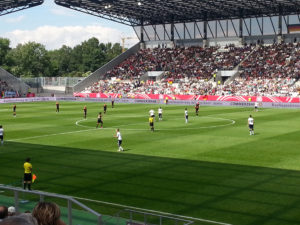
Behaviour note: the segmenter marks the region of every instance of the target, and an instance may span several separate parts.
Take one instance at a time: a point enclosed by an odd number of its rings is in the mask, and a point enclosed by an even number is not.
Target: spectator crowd
[[[298,90],[295,85],[299,78],[300,72],[300,43],[283,43],[265,46],[263,45],[256,46],[250,45],[241,47],[237,47],[230,45],[224,48],[217,47],[201,48],[203,47],[169,48],[164,48],[144,49],[135,54],[124,61],[119,65],[106,73],[103,79],[95,83],[90,87],[86,88],[85,92],[99,93],[119,93],[126,97],[133,93],[148,94],[200,95],[227,95],[250,96],[289,96],[298,94]],[[228,83],[217,85],[214,79],[215,74],[220,71],[237,69],[238,64],[239,66],[240,76]],[[144,82],[142,78],[145,73],[150,71],[161,71],[162,74],[160,79],[149,79]]]
[[[144,49],[130,57],[105,75],[105,79],[95,83],[92,87],[86,89],[87,92],[100,92],[104,93],[119,92],[123,94],[127,94],[131,92],[139,93],[172,94],[186,94],[201,93],[211,88],[211,84],[207,82],[216,70],[231,70],[241,62],[247,54],[251,52],[252,46],[242,47],[229,46],[223,49],[216,47],[203,48],[201,47],[175,48],[166,48]],[[140,79],[145,73],[151,71],[163,71],[162,79],[158,81],[144,82]]]
[[[17,96],[17,92],[16,92],[8,85],[6,81],[2,81],[0,78],[0,97],[15,97]]]
[[[55,203],[49,202],[39,202],[34,208],[32,212],[26,211],[28,212],[22,213],[17,213],[14,207],[12,206],[7,208],[6,206],[0,206],[0,225],[66,225],[60,218],[60,208]]]
[[[261,46],[252,53],[242,64],[240,68],[242,72],[239,78],[235,79],[227,85],[223,85],[218,88],[217,94],[220,95],[255,96],[284,96],[291,97],[298,94],[297,86],[295,84],[298,80],[300,76],[300,43],[285,43],[281,44],[275,44],[267,46]]]

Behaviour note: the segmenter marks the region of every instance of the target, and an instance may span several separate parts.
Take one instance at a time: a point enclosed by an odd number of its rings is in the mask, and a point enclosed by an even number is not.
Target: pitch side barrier
[[[91,98],[69,97],[35,97],[31,98],[18,98],[0,99],[0,103],[36,102],[58,101],[93,102],[110,102],[113,100],[110,98]],[[255,102],[231,101],[208,101],[186,100],[168,100],[168,105],[195,105],[198,101],[200,105],[211,106],[220,106],[249,107],[254,107]],[[165,100],[159,99],[161,100],[153,99],[136,99],[118,98],[114,99],[115,103],[141,104],[166,104]],[[291,103],[269,102],[261,102],[259,107],[266,108],[293,108],[300,109],[300,103]]]
[[[69,196],[52,193],[45,192],[39,191],[32,191],[24,190],[24,189],[0,184],[0,190],[4,190],[13,192],[14,194],[14,205],[18,214],[19,210],[19,206],[21,199],[21,195],[25,193],[32,195],[39,196],[40,200],[38,201],[43,202],[44,202],[44,198],[47,197],[51,197],[59,199],[66,200],[67,201],[68,225],[70,225],[74,224],[73,221],[72,208],[74,208],[74,204],[78,206],[82,209],[90,213],[96,217],[97,219],[97,225],[101,225],[103,224],[102,215],[73,198]]]

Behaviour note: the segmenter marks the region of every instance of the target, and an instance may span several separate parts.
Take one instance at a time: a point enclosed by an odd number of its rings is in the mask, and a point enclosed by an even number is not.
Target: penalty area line
[[[90,199],[86,198],[72,196],[72,198],[80,200],[92,202],[105,204],[119,207],[142,211],[152,213],[160,214],[162,215],[175,217],[185,219],[193,220],[210,223],[212,224],[225,225],[234,225],[232,224],[221,222],[210,220],[199,218],[187,216],[180,215],[164,212],[160,211],[152,210],[141,208],[130,206],[114,203],[107,202],[103,201]]]

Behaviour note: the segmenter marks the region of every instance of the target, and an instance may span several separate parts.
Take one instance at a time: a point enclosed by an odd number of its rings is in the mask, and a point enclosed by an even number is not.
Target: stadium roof
[[[268,16],[300,14],[300,0],[55,0],[56,4],[69,8],[104,18],[133,26],[140,25],[142,20],[144,25],[164,24],[173,22],[177,23],[210,20],[219,20]]]
[[[3,15],[18,11],[29,8],[34,7],[40,5],[45,1],[43,0],[0,0],[0,16]]]

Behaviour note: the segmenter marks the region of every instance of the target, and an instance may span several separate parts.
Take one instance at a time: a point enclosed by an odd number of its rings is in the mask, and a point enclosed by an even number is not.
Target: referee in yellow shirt
[[[154,132],[154,117],[149,117],[149,124],[152,132],[153,130]]]
[[[26,189],[27,184],[28,186],[28,190],[31,190],[32,176],[32,164],[30,162],[30,158],[27,158],[24,164],[24,189]]]

